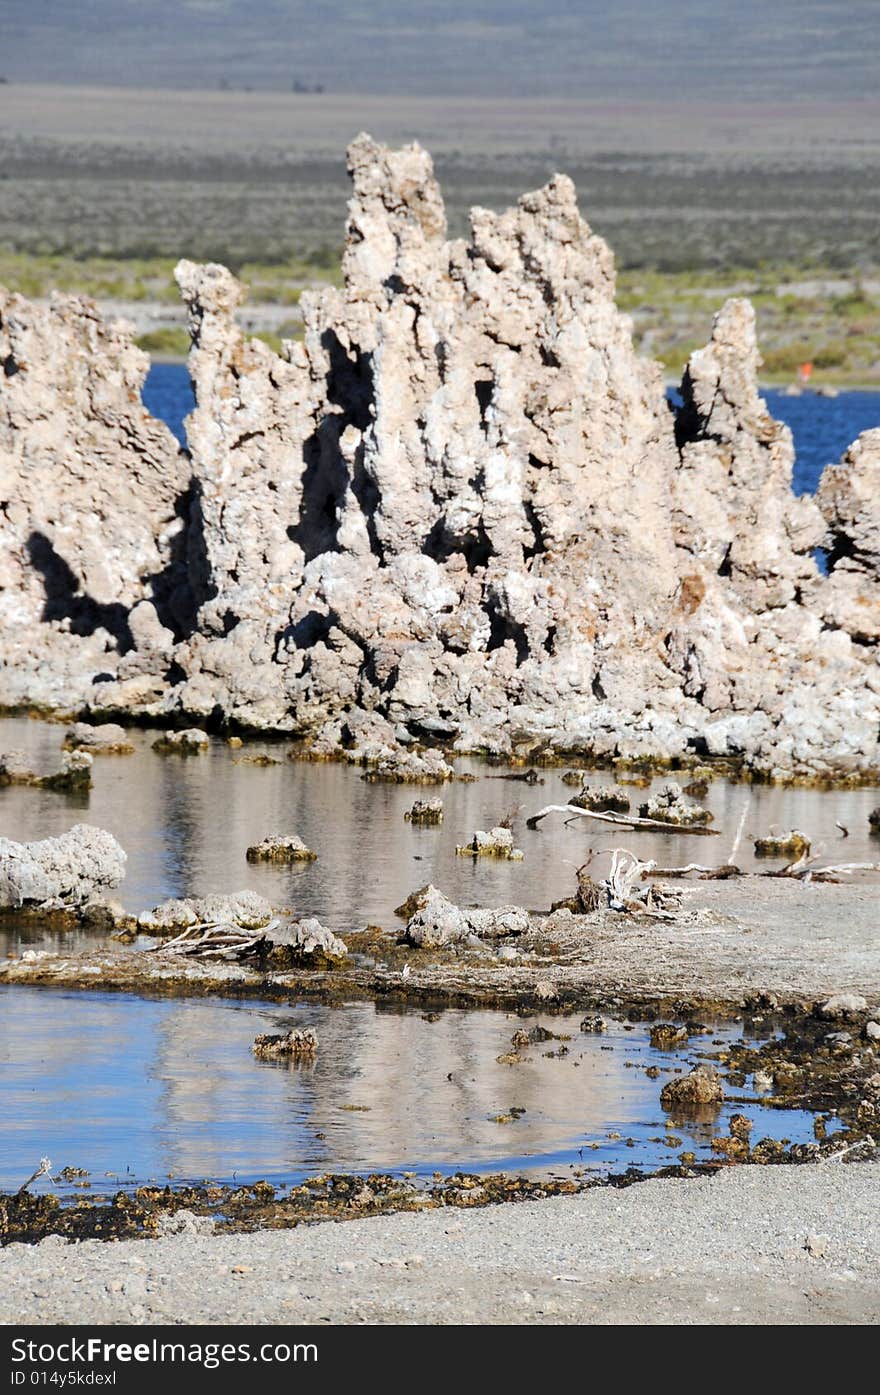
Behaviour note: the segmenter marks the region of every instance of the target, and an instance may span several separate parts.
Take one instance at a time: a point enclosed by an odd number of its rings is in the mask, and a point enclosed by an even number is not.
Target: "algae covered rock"
[[[188,755],[205,753],[210,747],[210,738],[206,732],[197,728],[190,728],[178,731],[167,731],[152,743],[152,749],[162,754],[173,754]]]
[[[806,835],[796,829],[786,833],[758,838],[754,842],[754,849],[756,857],[799,859],[808,856],[811,850],[811,841]]]
[[[274,862],[287,863],[301,861],[313,861],[318,857],[297,834],[291,835],[270,835],[257,844],[248,847],[246,857],[249,862]]]
[[[0,755],[0,785],[20,785],[71,793],[86,792],[92,787],[91,771],[93,758],[88,752],[77,750],[65,750],[62,755],[60,769],[47,772],[34,771],[30,766],[28,758],[17,750]]]
[[[454,779],[454,771],[440,751],[427,750],[422,752],[401,751],[380,760],[362,774],[362,779],[369,783],[401,783],[424,784],[442,783]]]
[[[426,800],[416,799],[411,807],[404,815],[404,819],[415,824],[428,825],[436,825],[443,822],[443,802],[438,798]]]
[[[103,890],[117,886],[125,874],[126,854],[114,836],[105,830],[79,823],[58,837],[27,843],[19,843],[0,837],[0,909],[38,911],[78,909]]]
[[[303,1029],[293,1029],[283,1034],[260,1034],[255,1038],[252,1048],[254,1054],[263,1059],[313,1059],[317,1052],[318,1044],[318,1035],[312,1027]]]

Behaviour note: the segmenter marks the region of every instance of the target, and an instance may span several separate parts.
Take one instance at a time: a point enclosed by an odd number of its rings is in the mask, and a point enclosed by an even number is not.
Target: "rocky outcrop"
[[[190,476],[189,462],[169,430],[145,411],[140,394],[149,359],[131,343],[131,327],[122,322],[104,323],[91,300],[55,295],[44,309],[0,287],[0,631],[0,703],[34,702],[61,709],[74,708],[95,697],[95,685],[117,677],[120,706],[137,706],[158,699],[166,689],[171,651],[192,620],[189,583],[182,553]]]
[[[27,843],[19,843],[0,837],[0,910],[21,910],[47,912],[59,910],[75,910],[84,906],[96,895],[119,884],[125,873],[126,853],[111,833],[95,827],[79,824],[58,837]]]
[[[689,359],[678,412],[669,408],[658,367],[635,355],[628,319],[616,307],[612,254],[579,214],[572,182],[561,174],[502,214],[473,209],[469,240],[450,240],[429,155],[416,145],[393,151],[361,135],[348,150],[352,186],[342,284],[303,296],[304,340],[277,353],[243,335],[234,317],[245,290],[224,267],[181,262],[176,274],[190,317],[195,408],[187,423],[188,462],[136,400],[144,363],[118,326],[102,326],[86,303],[66,301],[43,313],[10,296],[0,303],[0,349],[16,395],[0,408],[0,427],[30,512],[16,513],[1,599],[22,638],[6,644],[7,698],[225,720],[302,735],[315,757],[343,753],[377,779],[449,779],[449,763],[416,745],[495,752],[538,747],[628,758],[699,753],[740,757],[767,774],[851,774],[879,764],[880,690],[874,653],[878,607],[877,432],[867,433],[812,501],[793,497],[791,433],[770,416],[756,386],[759,361],[752,307],[734,299],[719,312],[710,343]],[[64,558],[86,607],[58,618],[21,540],[38,526]],[[40,424],[47,402],[62,424],[52,429],[46,475],[59,474],[75,543],[41,517],[31,475],[47,435]],[[95,549],[116,569],[117,630],[107,615]],[[40,680],[26,632],[54,654]],[[830,574],[824,579],[813,558],[816,546],[829,548]],[[74,467],[59,468],[58,443],[67,432]]]

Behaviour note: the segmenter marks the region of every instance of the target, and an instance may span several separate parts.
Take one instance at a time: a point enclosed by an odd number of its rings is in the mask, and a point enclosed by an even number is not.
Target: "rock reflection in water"
[[[541,910],[573,889],[574,870],[589,855],[620,844],[620,831],[580,819],[565,827],[558,818],[535,833],[525,829],[526,818],[548,803],[566,803],[572,792],[558,769],[541,771],[545,783],[534,787],[485,777],[498,772],[472,762],[459,763],[479,776],[474,783],[456,781],[443,786],[444,822],[426,828],[403,819],[413,802],[414,786],[364,783],[358,769],[336,764],[291,761],[265,767],[235,762],[240,754],[216,738],[208,754],[185,760],[160,757],[149,748],[155,733],[134,731],[135,755],[95,758],[92,789],[85,807],[58,793],[22,787],[0,789],[0,834],[22,841],[59,834],[80,820],[112,831],[128,853],[126,876],[117,894],[128,910],[138,912],[169,896],[230,892],[248,887],[321,922],[338,934],[372,923],[395,928],[393,910],[414,888],[431,881],[458,903],[492,906],[514,903]],[[743,868],[754,867],[751,837],[773,828],[801,828],[832,859],[878,861],[880,844],[868,831],[868,814],[880,801],[877,788],[841,791],[739,785],[713,781],[704,800],[722,837],[701,839],[679,835],[626,834],[626,839],[639,855],[667,865],[726,860],[745,801],[750,800],[743,842],[737,857]],[[479,828],[490,828],[517,805],[516,837],[525,854],[523,862],[455,857],[455,847]],[[0,750],[22,749],[38,760],[58,755],[63,733],[62,726],[18,718],[0,720]],[[246,848],[271,833],[297,833],[319,854],[315,862],[286,865],[247,863]],[[39,926],[11,931],[0,922],[0,950],[42,943]],[[245,750],[286,756],[286,743],[254,743]],[[596,771],[587,777],[592,784],[611,783],[610,774]],[[632,789],[634,806],[650,797],[652,790]],[[844,841],[836,821],[850,829]],[[601,875],[609,864],[596,860]]]

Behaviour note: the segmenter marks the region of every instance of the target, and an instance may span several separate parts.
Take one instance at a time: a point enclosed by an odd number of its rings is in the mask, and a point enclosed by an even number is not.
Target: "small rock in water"
[[[426,800],[416,799],[412,806],[404,815],[404,820],[417,824],[440,824],[443,820],[443,804],[440,798]]]
[[[498,826],[487,831],[477,830],[468,844],[456,846],[456,854],[463,855],[496,857],[509,860],[522,860],[523,852],[514,846],[512,832],[509,828]]]
[[[424,784],[445,782],[454,778],[454,771],[439,751],[428,750],[421,752],[400,751],[381,759],[363,774],[362,779],[369,783],[387,782]]]
[[[659,1050],[665,1050],[688,1044],[688,1034],[684,1027],[668,1023],[658,1023],[651,1027],[649,1035],[651,1046]]]
[[[265,838],[258,844],[249,846],[246,855],[248,862],[270,861],[275,862],[311,861],[317,859],[317,854],[309,848],[301,838],[294,834],[290,835],[271,835]]]
[[[64,746],[71,750],[84,750],[94,755],[109,754],[130,754],[135,749],[126,730],[120,725],[111,723],[95,725],[79,721],[67,730],[64,740]]]
[[[779,858],[785,857],[795,859],[809,855],[811,848],[811,841],[806,835],[796,829],[784,834],[755,839],[754,848],[756,857]]]
[[[639,816],[676,826],[690,826],[707,824],[713,821],[712,813],[686,798],[680,786],[675,782],[668,782],[652,798],[640,806]]]
[[[607,1023],[603,1017],[598,1015],[594,1016],[587,1016],[583,1018],[580,1024],[580,1032],[587,1034],[601,1034],[607,1032]]]
[[[593,812],[607,812],[628,813],[631,807],[630,796],[618,784],[598,787],[582,787],[579,793],[569,799],[569,805]]]
[[[694,1067],[687,1075],[670,1080],[661,1091],[661,1104],[668,1109],[685,1108],[720,1104],[723,1100],[724,1094],[720,1076],[712,1067],[700,1064]]]
[[[287,1034],[260,1034],[255,1038],[252,1049],[255,1055],[262,1058],[273,1059],[285,1057],[311,1058],[316,1054],[318,1045],[318,1035],[312,1027],[304,1029],[291,1029]]]
[[[179,731],[167,731],[152,743],[152,749],[163,754],[180,754],[184,755],[204,753],[209,749],[210,739],[205,731],[193,728]]]
[[[23,752],[13,751],[0,755],[0,786],[21,785],[44,789],[71,792],[88,791],[92,786],[91,774],[92,756],[86,751],[77,749],[63,751],[60,769],[43,773],[31,769]]]

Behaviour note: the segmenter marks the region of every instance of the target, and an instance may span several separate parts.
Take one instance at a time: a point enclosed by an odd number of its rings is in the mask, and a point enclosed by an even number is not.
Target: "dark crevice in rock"
[[[100,603],[82,591],[79,579],[44,534],[35,531],[30,534],[26,545],[29,561],[41,578],[45,593],[45,599],[41,619],[46,622],[68,621],[70,633],[80,636],[91,636],[99,629],[105,629],[114,639],[119,653],[124,655],[135,646],[130,627],[128,609],[121,603]]]

